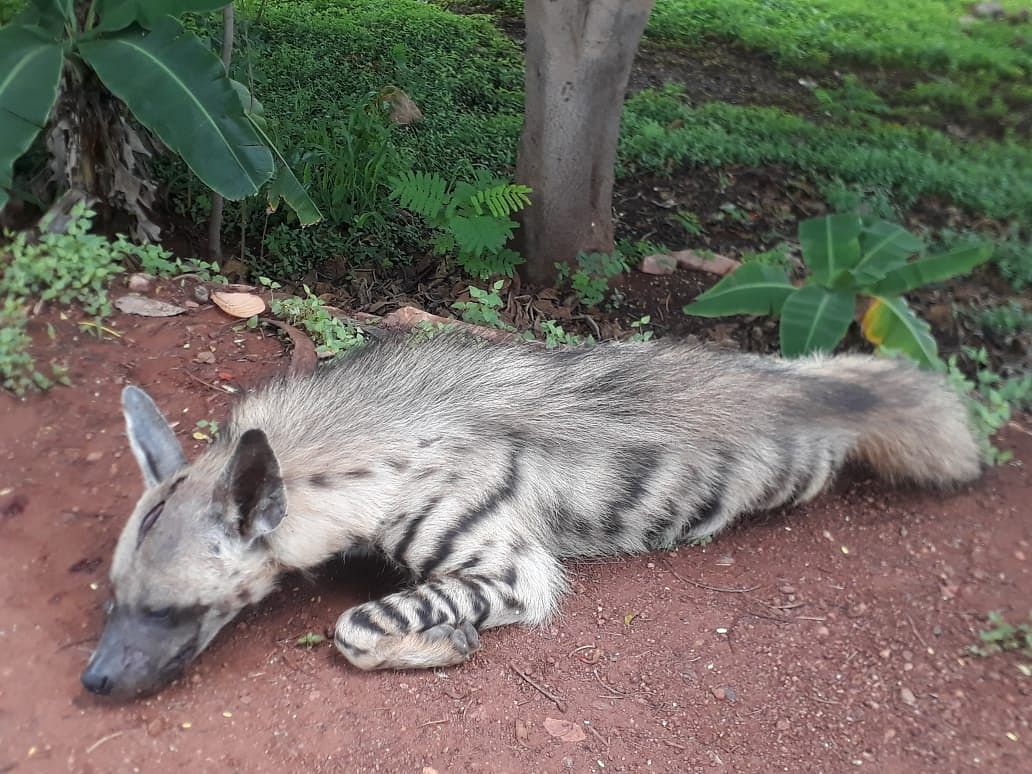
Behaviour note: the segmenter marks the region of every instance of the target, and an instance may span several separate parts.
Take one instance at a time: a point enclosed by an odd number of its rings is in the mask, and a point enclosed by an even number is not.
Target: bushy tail
[[[872,467],[878,474],[892,481],[908,481],[927,486],[948,487],[971,481],[979,476],[983,468],[983,456],[963,400],[940,375],[920,370],[906,361],[858,355],[847,355],[811,361],[806,366],[839,383],[857,386],[855,399],[864,403],[844,415],[858,438],[850,456]]]

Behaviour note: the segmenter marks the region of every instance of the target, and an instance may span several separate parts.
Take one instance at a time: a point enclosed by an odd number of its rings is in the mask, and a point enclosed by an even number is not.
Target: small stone
[[[817,628],[816,633],[818,637],[824,638],[830,635],[830,629],[823,625]]]
[[[865,603],[859,603],[847,609],[847,616],[850,618],[859,618],[866,614],[868,607]]]
[[[779,719],[776,724],[776,729],[781,732],[787,731],[791,726],[790,720],[784,719]]]
[[[917,702],[916,698],[911,690],[905,686],[900,689],[900,699],[909,706],[915,706]]]
[[[203,364],[213,364],[217,361],[214,353],[210,351],[205,350],[197,353],[194,359],[195,362]]]
[[[782,593],[788,595],[797,594],[797,589],[790,585],[784,585],[779,588],[779,591]]]
[[[128,288],[132,291],[138,293],[147,293],[153,290],[155,278],[147,273],[134,273],[129,277],[128,284]]]
[[[879,656],[883,659],[888,659],[891,655],[891,649],[885,648],[879,651]]]
[[[655,254],[644,257],[638,267],[640,272],[653,275],[666,275],[673,274],[677,267],[677,263],[676,259],[669,255],[661,254]]]
[[[87,462],[93,463],[99,461],[104,457],[103,452],[98,451],[94,451],[87,454],[86,458],[85,458]]]
[[[163,717],[156,717],[147,724],[146,729],[147,734],[152,737],[158,736],[168,728],[168,723]]]
[[[717,687],[712,689],[711,688],[711,692],[716,699],[721,700],[726,699],[725,693],[725,689],[722,687]]]
[[[193,291],[194,298],[197,302],[206,303],[210,301],[210,293],[207,287],[203,285],[197,285]]]

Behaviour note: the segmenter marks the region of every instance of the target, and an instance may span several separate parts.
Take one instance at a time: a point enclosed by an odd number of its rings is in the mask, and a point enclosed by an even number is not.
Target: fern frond
[[[411,171],[405,171],[389,179],[391,198],[397,200],[400,206],[431,221],[435,220],[443,209],[449,198],[447,180],[434,173]]]
[[[477,215],[482,214],[484,206],[495,218],[505,218],[519,211],[530,204],[529,195],[532,189],[524,185],[506,183],[502,182],[487,189],[481,190],[472,196],[470,203]]]
[[[454,236],[460,255],[465,254],[479,256],[485,253],[491,254],[500,251],[512,235],[517,225],[514,221],[498,219],[488,215],[476,215],[472,216],[453,216],[447,226]]]

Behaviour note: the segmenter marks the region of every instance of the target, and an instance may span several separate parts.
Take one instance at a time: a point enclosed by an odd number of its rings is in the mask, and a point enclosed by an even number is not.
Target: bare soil
[[[1032,756],[1032,681],[1021,675],[1019,654],[977,658],[968,652],[991,609],[1015,621],[1028,615],[1032,597],[1031,438],[1028,421],[1015,422],[1001,440],[1017,457],[970,488],[949,495],[893,489],[855,472],[816,502],[749,522],[701,547],[569,566],[572,593],[550,627],[488,631],[473,661],[448,671],[359,673],[327,645],[301,649],[295,640],[308,632],[324,633],[341,611],[399,583],[377,564],[333,564],[312,578],[288,577],[279,592],[228,627],[179,682],[149,699],[118,705],[82,690],[77,679],[101,626],[111,549],[142,485],[121,427],[117,394],[126,381],[146,385],[173,420],[189,455],[204,447],[191,437],[197,419],[222,418],[231,397],[221,386],[250,386],[287,365],[281,342],[260,332],[238,331],[217,309],[200,308],[178,318],[155,320],[116,315],[106,323],[121,336],[90,336],[73,313],[47,312],[33,322],[37,358],[67,362],[73,385],[20,401],[0,394],[0,772],[130,772],[201,771],[412,772],[643,771],[942,772],[1023,770]],[[547,719],[568,721],[574,741],[563,741],[546,730]],[[159,296],[181,301],[181,290],[166,285]],[[202,351],[213,351],[215,363],[196,362]]]

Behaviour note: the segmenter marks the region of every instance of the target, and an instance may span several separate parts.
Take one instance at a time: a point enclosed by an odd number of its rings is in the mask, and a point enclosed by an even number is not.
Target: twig
[[[547,690],[536,682],[516,666],[511,664],[511,669],[519,676],[531,686],[556,705],[560,712],[566,713],[566,706],[564,701]]]
[[[60,645],[55,652],[59,652],[68,648],[88,643],[97,641],[98,637],[96,636],[93,636],[71,641]]]
[[[920,643],[925,649],[926,651],[930,650],[930,649],[927,643],[919,632],[917,628],[909,614],[904,614],[904,615],[916,637]]]
[[[837,705],[841,704],[841,702],[829,699],[825,699],[821,697],[815,693],[812,697],[815,700],[821,703],[832,705]]]
[[[670,746],[680,750],[688,750],[687,746],[674,742],[668,739],[664,739],[664,743]]]
[[[76,324],[82,328],[93,328],[98,331],[108,334],[116,338],[120,338],[123,334],[116,330],[92,321],[81,321]]]
[[[219,386],[206,381],[192,374],[184,368],[178,369],[184,374],[195,381],[211,389],[221,393],[234,393],[236,390],[227,386]]]
[[[746,593],[760,589],[760,585],[742,588],[718,587],[689,579],[679,574],[672,568],[668,562],[664,562],[668,571],[677,579],[703,589],[724,593]]]
[[[103,737],[95,742],[86,749],[86,755],[91,753],[105,743],[124,734],[125,730],[119,730]]]
[[[623,698],[622,691],[606,683],[598,673],[597,669],[593,669],[593,674],[601,686],[612,694],[620,695],[620,698]]]
[[[604,738],[601,735],[592,725],[587,725],[586,727],[599,741],[601,743],[607,748],[609,747],[609,742]]]
[[[420,724],[419,728],[426,727],[426,726],[444,724],[450,721],[446,718],[444,719],[427,721],[421,724]]]

